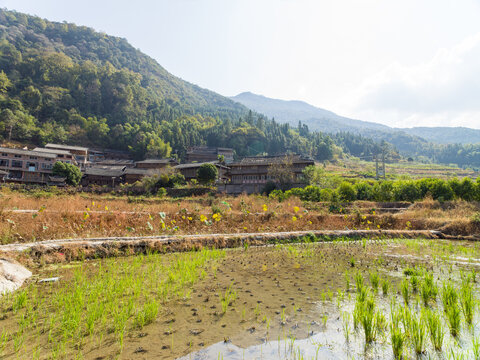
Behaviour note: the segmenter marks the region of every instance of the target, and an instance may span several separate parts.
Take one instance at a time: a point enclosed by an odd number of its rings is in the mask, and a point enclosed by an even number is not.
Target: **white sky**
[[[73,22],[128,39],[131,44],[154,58],[170,72],[184,79],[228,96],[248,91],[275,98],[302,100],[345,116],[401,127],[420,126],[463,126],[480,128],[480,0],[199,0],[81,0],[0,0],[0,6],[40,16],[52,20]]]

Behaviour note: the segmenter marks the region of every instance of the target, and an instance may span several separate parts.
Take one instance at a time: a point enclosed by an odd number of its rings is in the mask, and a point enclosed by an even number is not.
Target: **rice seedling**
[[[413,293],[417,293],[419,281],[418,282],[418,277],[416,275],[412,275],[410,278],[411,288],[412,286],[412,291]]]
[[[346,284],[346,291],[349,291],[350,287],[350,275],[348,271],[349,270],[345,271],[344,276]]]
[[[441,351],[442,349],[445,332],[444,331],[441,316],[436,312],[430,309],[425,309],[423,314],[426,321],[427,326],[429,333],[431,342],[433,346],[436,351]]]
[[[474,336],[472,340],[472,348],[473,356],[475,360],[480,360],[480,342],[478,338]]]
[[[386,279],[382,278],[381,281],[382,292],[384,296],[387,296],[389,292],[390,284],[390,282]]]
[[[474,313],[475,306],[475,302],[473,294],[472,288],[468,282],[463,281],[460,289],[460,303],[465,320],[466,323],[470,326],[472,325]]]
[[[361,273],[358,271],[355,275],[355,281],[357,292],[360,292],[364,287],[364,279]]]
[[[412,344],[414,348],[415,354],[422,354],[425,350],[425,344],[426,332],[424,320],[423,316],[420,317],[412,313],[408,307],[405,307],[403,312],[404,316],[404,321],[405,329],[409,331],[407,333]]]
[[[374,271],[369,273],[369,276],[372,288],[376,294],[377,290],[378,292],[378,288],[380,280],[379,276],[377,271]]]
[[[405,304],[408,305],[410,301],[410,297],[409,282],[407,279],[404,279],[401,283],[401,293],[403,297]]]
[[[456,302],[449,305],[448,306],[445,310],[446,317],[450,328],[450,332],[453,337],[457,337],[460,331],[461,319],[460,314],[461,316],[461,311],[459,307],[457,302]]]
[[[342,317],[342,326],[345,338],[347,342],[349,342],[351,330],[350,325],[350,321],[351,317],[350,313],[346,312],[343,312]]]
[[[420,288],[420,294],[424,303],[424,306],[428,306],[431,301],[436,301],[436,298],[438,293],[438,289],[433,279],[433,274],[431,273],[426,273]]]
[[[237,293],[236,292],[232,287],[232,285],[230,285],[226,290],[224,294],[221,298],[222,314],[225,314],[229,306],[231,306],[234,301],[235,301],[237,297]]]
[[[395,306],[391,306],[391,311],[390,336],[393,353],[395,359],[403,359],[403,353],[405,338],[405,336],[401,329],[400,322],[402,317],[402,313],[400,309],[399,311]]]
[[[364,331],[365,341],[366,345],[372,342],[376,339],[377,332],[376,321],[375,303],[373,297],[368,297],[363,304],[362,308],[360,315],[360,322]]]

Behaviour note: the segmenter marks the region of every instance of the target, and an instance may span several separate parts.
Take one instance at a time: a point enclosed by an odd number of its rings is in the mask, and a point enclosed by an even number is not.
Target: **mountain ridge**
[[[240,103],[253,110],[257,111],[274,118],[280,122],[286,122],[293,126],[300,121],[305,124],[311,129],[333,134],[340,132],[351,132],[358,133],[362,135],[371,136],[372,132],[379,131],[389,133],[398,131],[430,141],[441,144],[458,143],[465,144],[480,143],[480,130],[463,127],[427,127],[397,128],[373,122],[348,118],[337,114],[331,111],[317,107],[301,100],[283,100],[271,98],[249,92],[243,92],[230,98]]]

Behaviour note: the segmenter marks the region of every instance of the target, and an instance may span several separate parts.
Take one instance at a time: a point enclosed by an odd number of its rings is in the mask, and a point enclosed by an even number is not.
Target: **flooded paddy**
[[[45,265],[34,271],[36,277],[16,293],[2,297],[0,311],[0,355],[5,358],[166,359],[338,359],[365,358],[369,359],[420,358],[473,359],[480,355],[480,345],[477,271],[480,264],[480,247],[475,243],[429,240],[393,240],[373,241],[363,240],[300,244],[280,244],[267,247],[248,247],[232,250],[208,250],[178,254],[156,254],[89,261],[64,265]],[[37,282],[58,277],[59,281]]]

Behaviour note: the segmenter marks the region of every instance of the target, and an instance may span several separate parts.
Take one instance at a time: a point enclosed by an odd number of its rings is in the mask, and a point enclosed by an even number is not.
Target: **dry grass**
[[[145,199],[138,201],[126,198],[116,198],[104,196],[79,194],[75,195],[37,196],[3,190],[0,194],[0,242],[5,244],[15,242],[28,242],[51,239],[85,237],[143,236],[171,234],[199,234],[222,233],[271,232],[313,230],[378,229],[418,230],[427,229],[447,229],[453,234],[469,235],[480,232],[470,218],[480,209],[479,205],[460,201],[441,204],[431,199],[415,204],[405,211],[394,215],[375,213],[370,210],[377,207],[375,203],[357,203],[349,206],[347,214],[332,214],[328,212],[328,204],[304,204],[298,199],[292,198],[284,202],[279,202],[260,196],[214,197],[204,196],[182,200],[168,199]]]

